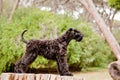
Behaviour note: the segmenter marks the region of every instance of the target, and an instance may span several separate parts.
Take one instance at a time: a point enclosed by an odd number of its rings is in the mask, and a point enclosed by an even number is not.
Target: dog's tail
[[[21,35],[21,39],[23,42],[27,44],[29,42],[25,40],[23,36],[24,34],[27,30],[24,30]]]

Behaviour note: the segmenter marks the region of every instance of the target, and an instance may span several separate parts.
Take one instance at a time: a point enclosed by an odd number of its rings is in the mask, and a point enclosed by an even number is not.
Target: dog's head
[[[72,39],[75,39],[77,41],[81,41],[83,38],[83,34],[79,31],[75,29],[69,28],[67,32],[68,33],[71,38],[72,36]]]

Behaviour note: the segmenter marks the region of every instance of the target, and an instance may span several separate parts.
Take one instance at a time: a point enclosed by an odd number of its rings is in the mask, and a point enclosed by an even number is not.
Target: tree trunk
[[[96,9],[92,0],[79,0],[82,4],[93,17],[98,25],[99,28],[102,32],[106,40],[112,49],[113,52],[117,59],[120,60],[120,47],[118,43],[114,37],[113,35],[108,28],[108,27],[105,23],[103,19],[101,18]]]
[[[12,10],[10,15],[8,17],[9,22],[12,18],[15,11],[18,7],[20,0],[16,0]]]
[[[0,16],[2,12],[2,0],[0,0]]]

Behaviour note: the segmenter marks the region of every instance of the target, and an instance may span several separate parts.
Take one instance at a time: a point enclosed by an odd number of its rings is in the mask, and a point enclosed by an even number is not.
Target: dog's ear
[[[69,27],[69,31],[72,31],[74,29],[70,28]]]

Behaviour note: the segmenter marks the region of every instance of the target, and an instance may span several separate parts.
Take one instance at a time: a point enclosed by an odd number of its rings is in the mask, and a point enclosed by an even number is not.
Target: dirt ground
[[[74,76],[84,78],[82,79],[89,80],[112,80],[112,79],[109,74],[107,70],[100,70],[102,71],[89,72],[80,72],[82,73],[76,72],[75,71]]]

